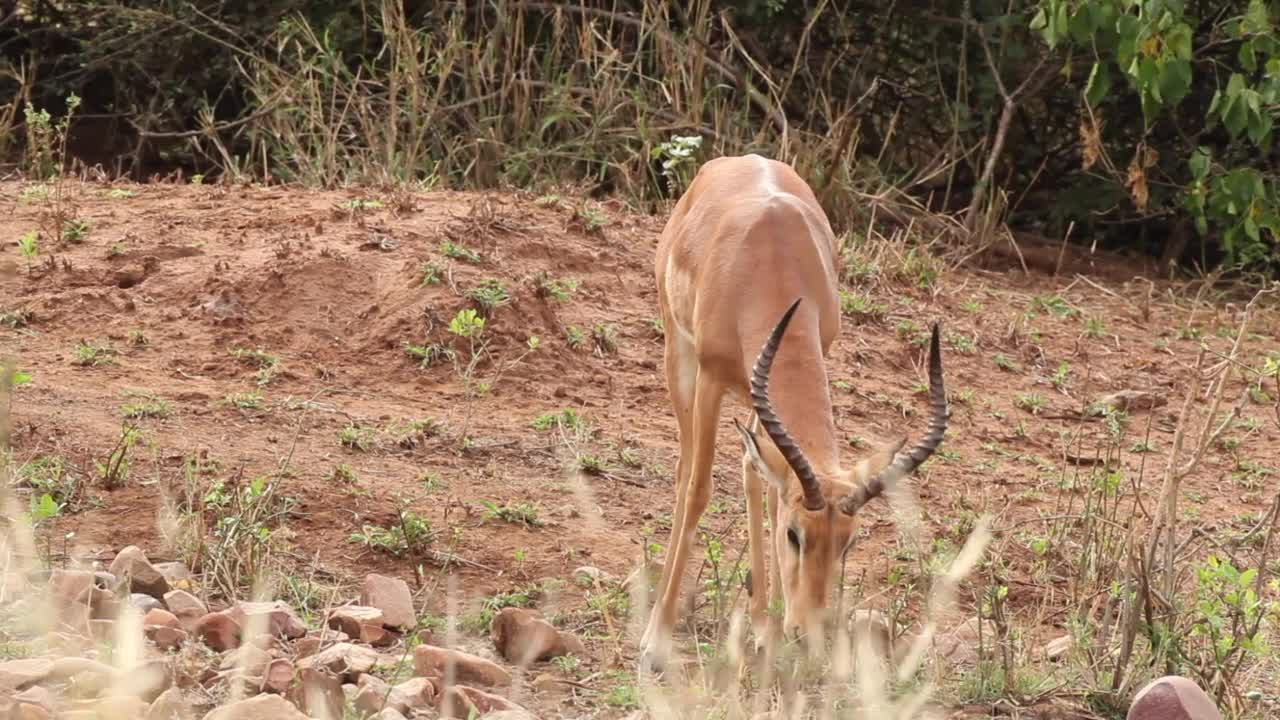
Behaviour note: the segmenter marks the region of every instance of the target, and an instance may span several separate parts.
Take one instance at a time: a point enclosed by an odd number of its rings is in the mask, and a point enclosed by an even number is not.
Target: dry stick
[[[977,26],[978,32],[987,62],[1004,104],[992,145],[983,171],[975,188],[966,216],[966,230],[971,236],[975,233],[978,214],[985,200],[1014,115],[1017,109],[1017,103],[1022,94],[1029,89],[1037,78],[1040,70],[1048,60],[1049,55],[1045,54],[1017,88],[1011,94],[1006,88],[981,26]]]

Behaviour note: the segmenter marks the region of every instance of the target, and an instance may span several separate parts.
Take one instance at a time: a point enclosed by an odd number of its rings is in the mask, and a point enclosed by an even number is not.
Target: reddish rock
[[[308,636],[294,640],[291,646],[295,659],[305,658],[315,654],[319,651],[322,644],[321,638],[317,636]]]
[[[466,718],[471,710],[478,716],[499,712],[528,712],[524,708],[506,698],[465,685],[457,685],[446,689],[441,702],[441,715],[447,717]],[[457,714],[459,708],[463,709],[461,715]]]
[[[359,638],[362,634],[362,626],[371,625],[381,628],[384,620],[383,612],[377,608],[366,606],[344,606],[335,609],[331,612],[327,620],[328,627],[340,631],[353,638]]]
[[[1176,676],[1165,676],[1152,681],[1137,693],[1126,716],[1127,720],[1222,720],[1222,715],[1211,698],[1194,682],[1187,678]]]
[[[274,693],[283,695],[288,693],[293,684],[294,676],[294,666],[288,659],[278,658],[271,661],[264,670],[261,691]]]
[[[569,654],[584,655],[586,649],[577,638],[567,633],[562,633],[539,615],[531,611],[520,608],[509,607],[504,609],[495,616],[491,624],[491,638],[499,654],[508,661],[523,667],[535,662]]]
[[[383,616],[382,622],[388,627],[408,630],[416,625],[416,616],[409,587],[403,580],[376,574],[368,574],[364,580],[361,598],[362,604],[376,608],[382,612]]]
[[[385,707],[390,707],[402,714],[407,714],[409,710],[408,698],[384,681],[371,674],[364,674],[357,683],[357,691],[352,704],[361,715],[371,715],[379,712]]]
[[[426,645],[420,645],[414,649],[414,667],[416,675],[431,677],[448,677],[447,669],[452,663],[453,681],[492,687],[505,687],[511,685],[511,676],[506,670],[489,660],[464,652]]]
[[[437,694],[435,686],[430,679],[422,677],[415,677],[396,685],[395,689],[405,698],[410,710],[424,711],[434,706]]]
[[[181,690],[175,686],[166,690],[155,699],[151,703],[147,710],[144,720],[186,720],[191,714],[184,701]]]
[[[127,582],[132,592],[145,594],[153,598],[160,599],[170,590],[169,584],[163,575],[153,566],[140,548],[131,545],[124,548],[118,553],[110,565],[109,572],[123,582]]]
[[[280,696],[271,694],[263,694],[241,701],[227,704],[217,708],[205,715],[204,720],[309,720],[295,705]],[[341,714],[333,717],[340,718]]]
[[[268,653],[260,648],[249,644],[242,644],[238,649],[226,653],[220,661],[219,668],[222,672],[236,670],[243,674],[261,678],[264,674],[267,666],[272,659]]]
[[[145,632],[147,637],[159,650],[164,651],[176,650],[185,644],[188,639],[188,633],[180,628],[157,625],[146,627]]]
[[[338,643],[300,662],[307,667],[322,668],[328,670],[341,678],[355,682],[362,675],[369,672],[378,662],[378,653],[370,648],[349,643]]]
[[[288,694],[291,700],[308,715],[314,718],[328,718],[332,720],[340,720],[343,716],[346,701],[340,678],[326,670],[314,668],[303,667],[298,670],[296,683]]]
[[[169,611],[178,619],[183,629],[189,631],[193,630],[196,623],[203,617],[208,614],[207,606],[195,596],[184,590],[172,590],[164,595],[164,602]]]
[[[194,630],[197,637],[209,647],[215,651],[222,652],[239,647],[241,634],[241,623],[234,617],[225,611],[206,614],[196,622]]]
[[[274,636],[294,639],[306,635],[308,629],[288,604],[281,601],[263,602],[253,602],[241,601],[228,611],[239,619],[242,627],[254,632],[265,632]]]
[[[182,628],[179,619],[173,614],[166,610],[157,608],[149,611],[143,616],[143,626],[160,626],[174,628]]]

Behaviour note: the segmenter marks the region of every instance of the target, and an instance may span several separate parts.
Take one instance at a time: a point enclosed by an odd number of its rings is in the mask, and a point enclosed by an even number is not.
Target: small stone
[[[161,651],[177,650],[185,644],[189,637],[187,632],[180,628],[156,625],[145,628],[145,633],[148,639]]]
[[[362,715],[369,715],[377,713],[385,707],[390,707],[402,714],[409,712],[409,704],[406,698],[384,681],[371,674],[366,674],[361,676],[357,684],[357,691],[352,704]]]
[[[452,663],[454,676],[458,682],[471,683],[492,687],[505,687],[511,685],[511,676],[506,670],[489,660],[465,652],[426,645],[420,645],[414,649],[414,665],[415,675],[430,677],[443,677],[447,675],[446,668]]]
[[[53,661],[45,658],[31,658],[7,661],[0,663],[0,690],[17,691],[39,682],[53,673],[55,666]]]
[[[383,708],[374,716],[374,720],[406,720],[406,716],[393,707],[388,706]]]
[[[158,658],[146,661],[126,671],[116,671],[113,678],[112,691],[117,694],[126,694],[138,697],[149,703],[155,700],[174,685],[174,672],[168,660]]]
[[[406,631],[416,625],[416,613],[413,606],[412,595],[408,586],[403,580],[376,574],[370,574],[365,577],[361,597],[362,604],[382,610],[384,625]]]
[[[464,685],[459,685],[455,688],[464,694],[481,715],[504,711],[529,712],[522,707],[504,697]]]
[[[592,566],[583,566],[576,568],[573,572],[573,576],[576,581],[586,584],[597,581],[604,582],[610,579],[609,574],[599,568]]]
[[[142,593],[132,593],[129,598],[129,604],[143,614],[155,609],[164,609],[163,603],[158,599],[148,594]]]
[[[314,668],[303,667],[298,670],[298,680],[289,693],[290,699],[311,717],[338,720],[343,717],[346,700],[341,679],[326,670]]]
[[[219,652],[223,652],[238,647],[240,643],[241,626],[237,619],[225,612],[207,613],[196,622],[194,631],[198,638],[212,649]]]
[[[378,659],[377,652],[369,648],[348,643],[338,643],[304,660],[305,666],[326,669],[340,677],[354,681],[374,667]]]
[[[144,720],[184,720],[189,717],[190,713],[184,702],[181,690],[175,686],[166,690],[151,703],[147,710]]]
[[[482,715],[479,720],[537,720],[529,711],[522,709],[516,710],[499,710]]]
[[[178,618],[172,613],[164,609],[156,608],[147,612],[143,618],[143,623],[144,627],[155,626],[160,626],[172,628],[180,628],[181,626]]]
[[[434,685],[429,678],[416,677],[410,679],[395,686],[395,690],[403,696],[410,710],[425,711],[435,705],[436,693]]]
[[[115,695],[100,698],[93,703],[93,708],[99,720],[136,720],[145,716],[149,708],[149,704],[140,698],[129,695]]]
[[[226,653],[220,661],[219,668],[223,672],[237,670],[242,674],[260,677],[264,675],[267,666],[272,660],[271,656],[265,651],[250,644],[243,644],[237,649]]]
[[[521,608],[509,607],[499,612],[491,622],[491,638],[497,650],[503,658],[522,667],[538,661],[571,654],[585,655],[585,649],[580,640],[569,634],[561,632],[534,612]]]
[[[295,659],[301,659],[316,654],[319,650],[322,644],[321,638],[316,636],[307,636],[293,641],[291,645]]]
[[[972,618],[948,633],[938,637],[936,646],[943,657],[955,666],[974,666],[978,661],[980,652],[983,657],[992,655],[997,644],[996,628],[991,621]]]
[[[240,620],[242,627],[258,632],[266,632],[274,636],[294,639],[306,635],[308,629],[288,604],[282,601],[264,602],[255,602],[241,601],[228,611]]]
[[[1180,676],[1165,676],[1152,681],[1137,693],[1126,716],[1126,720],[1222,720],[1222,714],[1213,701],[1194,681]]]
[[[351,637],[360,637],[362,625],[373,625],[381,627],[384,621],[384,614],[379,608],[367,606],[342,606],[334,609],[329,615],[327,622],[328,627],[341,631]]]
[[[183,562],[166,562],[154,564],[154,568],[165,578],[172,588],[189,589],[193,586],[194,580],[190,570]]]
[[[179,589],[172,590],[164,595],[164,602],[169,611],[179,620],[181,627],[185,630],[191,631],[200,618],[208,614],[208,607],[196,597],[187,591]]]
[[[269,694],[261,694],[248,699],[232,703],[216,708],[204,716],[204,720],[308,720],[307,716],[298,710],[296,706],[279,695]]]
[[[13,696],[13,700],[19,703],[39,706],[46,710],[53,710],[53,695],[47,688],[39,686],[33,686]]]
[[[261,687],[261,692],[270,692],[283,695],[287,693],[292,686],[294,677],[294,666],[288,659],[278,658],[270,661],[263,674],[263,679]]]
[[[118,553],[110,565],[109,572],[127,583],[132,592],[145,594],[157,599],[162,598],[170,589],[168,581],[150,562],[140,548],[131,545],[124,548]]]
[[[1062,658],[1073,648],[1074,644],[1073,638],[1069,635],[1064,635],[1048,642],[1044,648],[1045,658],[1051,661],[1056,661]]]
[[[95,584],[95,579],[93,573],[88,571],[66,570],[55,569],[51,573],[48,580],[49,586],[54,602],[61,606],[65,606],[85,601]]]
[[[866,609],[858,609],[851,614],[849,622],[849,633],[855,658],[857,653],[858,644],[865,641],[870,643],[871,650],[878,658],[887,659],[893,657],[894,649],[894,635],[888,618],[881,611]]]

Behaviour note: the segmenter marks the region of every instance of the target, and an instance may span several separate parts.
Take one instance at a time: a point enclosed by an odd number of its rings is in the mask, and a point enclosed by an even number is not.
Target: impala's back
[[[663,314],[678,326],[667,331],[679,333],[695,350],[699,367],[712,368],[719,377],[733,378],[726,390],[745,399],[751,365],[782,311],[798,298],[805,299],[788,329],[788,351],[780,354],[773,370],[776,383],[789,389],[777,399],[778,411],[785,421],[801,413],[829,417],[830,400],[823,357],[839,331],[840,320],[835,260],[838,250],[832,230],[813,192],[789,165],[755,155],[716,158],[704,164],[674,210],[658,246],[655,268]],[[829,444],[823,433],[813,433],[814,438],[797,437],[819,465],[836,458],[837,448],[811,446]]]

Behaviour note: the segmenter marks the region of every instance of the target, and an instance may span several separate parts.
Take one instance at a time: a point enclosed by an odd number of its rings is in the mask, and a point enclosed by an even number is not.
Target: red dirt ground
[[[73,185],[76,215],[91,224],[83,243],[55,245],[46,239],[30,273],[14,240],[40,226],[41,206],[24,183],[0,182],[0,251],[13,272],[0,279],[0,311],[29,311],[22,327],[0,326],[0,348],[33,377],[13,398],[13,451],[18,462],[60,454],[88,485],[80,509],[57,518],[51,537],[75,532],[66,549],[76,558],[109,558],[124,545],[137,544],[157,560],[175,557],[157,522],[162,494],[181,486],[185,458],[200,455],[216,461],[223,480],[272,474],[289,458],[278,492],[296,499],[284,542],[293,572],[306,575],[309,565],[343,583],[372,570],[415,579],[410,562],[348,541],[363,525],[390,525],[402,497],[440,532],[439,548],[456,532],[455,552],[470,563],[456,573],[463,596],[478,598],[593,565],[620,577],[638,565],[649,527],[665,545],[662,517],[671,511],[675,437],[663,379],[651,261],[664,217],[629,214],[618,203],[595,206],[610,222],[597,232],[566,203],[539,202],[534,196],[435,191],[408,196],[220,186]],[[944,450],[914,481],[931,533],[951,527],[959,510],[995,513],[997,537],[1020,521],[1053,512],[1059,498],[1054,468],[1063,465],[1060,432],[1082,424],[1065,418],[1096,396],[1119,390],[1152,390],[1169,401],[1155,410],[1144,503],[1150,511],[1198,342],[1187,333],[1191,292],[1151,284],[948,268],[929,291],[890,273],[888,255],[867,290],[888,315],[845,323],[830,360],[839,430],[873,442],[923,430],[922,351],[897,331],[900,322],[944,322],[944,358],[954,417]],[[1280,468],[1280,417],[1268,402],[1247,402],[1243,416],[1258,421],[1234,453],[1215,447],[1183,490],[1210,529],[1266,510],[1268,491],[1238,480],[1237,454],[1261,468]],[[492,313],[486,332],[508,365],[500,378],[488,364],[477,375],[493,385],[471,408],[470,448],[459,450],[468,405],[463,382],[448,361],[424,369],[403,350],[404,344],[461,343],[446,330],[451,317],[473,303],[462,295],[487,277],[502,280],[514,300]],[[146,434],[123,489],[101,488],[93,468],[116,444],[129,392],[154,393],[172,406],[168,416],[138,421]],[[724,412],[710,528],[730,531],[732,559],[746,538],[741,509],[739,444],[728,425],[736,407]],[[588,495],[575,494],[565,437],[530,426],[535,417],[566,408],[577,409],[595,428],[590,437],[566,438],[609,463],[609,476],[583,478]],[[883,502],[866,509],[868,535],[852,555],[847,574],[874,587],[891,571],[896,530]],[[339,434],[348,424],[377,427],[428,416],[443,423],[443,432],[403,448],[383,434],[364,452],[340,445]],[[1202,306],[1189,322],[1216,352],[1226,352],[1243,301]],[[1261,313],[1245,346],[1250,366],[1279,348],[1274,309]],[[543,527],[525,527],[485,518],[483,502],[536,504]],[[582,283],[567,303],[538,297],[530,277],[541,271]],[[233,348],[260,349],[280,357],[280,371],[256,389],[253,365],[230,354]],[[79,341],[107,343],[117,352],[108,365],[73,364]],[[616,325],[616,352],[597,352],[590,329],[603,322]],[[478,264],[446,259],[439,248],[446,239],[482,253]],[[1033,308],[1031,299],[1058,295],[1079,313],[1068,317]],[[261,409],[236,409],[223,398],[259,389]],[[425,261],[452,269],[441,284],[421,286]],[[1011,604],[1032,603],[1040,591],[1030,582],[1012,587]],[[360,211],[338,209],[340,202],[379,197],[384,206]],[[1033,391],[1048,403],[1037,416],[1018,406]],[[1141,438],[1151,413],[1134,410],[1131,437]],[[1102,339],[1084,335],[1085,317],[1106,323]],[[1064,390],[1049,380],[1062,361],[1071,368]],[[351,467],[354,483],[330,477],[339,464]],[[542,344],[513,365],[531,334]],[[1018,363],[1014,373],[996,367],[997,353]],[[427,607],[443,610],[443,593],[427,594]],[[570,325],[586,335],[577,348],[567,341]],[[1144,456],[1125,452],[1125,466],[1135,471]],[[1232,402],[1245,386],[1237,376],[1227,391]],[[440,480],[433,489],[419,481],[424,471]],[[1085,439],[1082,454],[1093,453],[1097,439]]]

